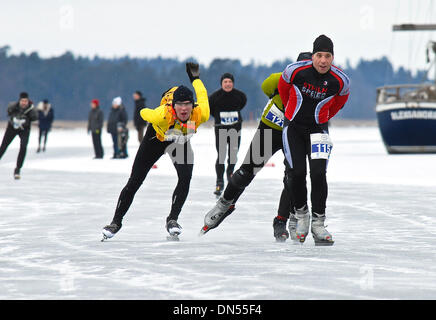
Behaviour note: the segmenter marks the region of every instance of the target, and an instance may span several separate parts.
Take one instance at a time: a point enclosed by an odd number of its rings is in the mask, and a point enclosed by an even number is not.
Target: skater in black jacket
[[[222,192],[224,187],[224,172],[226,172],[228,182],[233,173],[237,160],[237,154],[239,150],[241,138],[241,128],[242,122],[241,111],[246,104],[247,100],[245,93],[234,88],[234,78],[232,74],[228,73],[224,73],[221,78],[221,89],[217,90],[209,97],[210,111],[215,120],[215,128],[216,148],[218,155],[215,166],[217,178],[216,181],[216,189],[214,193],[219,196]],[[227,169],[225,169],[225,159],[228,152]]]
[[[20,172],[25,158],[30,132],[31,122],[38,119],[38,114],[32,102],[26,92],[20,93],[18,102],[14,102],[10,103],[7,110],[9,118],[8,124],[0,148],[0,159],[1,159],[9,145],[18,134],[20,141],[20,148],[14,173],[14,179],[20,179],[21,177]]]

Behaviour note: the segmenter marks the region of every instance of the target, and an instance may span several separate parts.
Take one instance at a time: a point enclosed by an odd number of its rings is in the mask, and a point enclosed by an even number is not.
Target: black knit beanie
[[[224,79],[228,79],[232,80],[233,83],[234,81],[234,76],[230,73],[224,73],[221,77],[220,81],[221,85]]]
[[[174,91],[173,96],[173,106],[176,102],[189,101],[193,103],[194,103],[193,93],[190,89],[185,86],[181,85]]]
[[[320,51],[324,52],[328,52],[334,55],[333,47],[333,43],[331,39],[324,35],[320,35],[320,36],[316,38],[313,44],[313,54]]]
[[[29,97],[27,92],[21,92],[19,95],[19,99],[28,99],[28,97]]]

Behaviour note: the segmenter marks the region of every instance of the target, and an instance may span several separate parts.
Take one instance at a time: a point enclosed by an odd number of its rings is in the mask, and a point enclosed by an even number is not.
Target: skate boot
[[[14,178],[15,180],[19,180],[21,177],[20,173],[20,169],[16,168],[14,171]]]
[[[310,221],[310,215],[306,204],[303,207],[299,209],[295,209],[295,217],[297,221],[296,228],[296,237],[298,242],[303,243],[306,239],[307,235],[309,231]]]
[[[290,236],[291,240],[295,241],[299,240],[297,238],[296,230],[297,224],[297,220],[294,213],[291,212],[290,214],[288,226]]]
[[[121,229],[122,225],[121,223],[118,224],[114,222],[113,221],[110,225],[106,225],[103,229],[102,231],[103,235],[103,239],[100,241],[104,242],[103,241],[113,237],[117,232]]]
[[[314,212],[313,213],[311,231],[316,246],[329,246],[333,245],[334,241],[333,242],[332,235],[326,230],[326,226],[324,225],[325,219],[326,219],[325,214],[321,214],[321,215]]]
[[[275,237],[277,242],[284,242],[289,238],[289,234],[287,230],[286,229],[286,221],[287,219],[280,216],[276,216],[273,221],[274,237]]]
[[[206,233],[210,230],[215,228],[229,215],[234,211],[234,207],[233,200],[226,200],[222,197],[220,197],[216,204],[206,215],[204,219],[204,225],[200,232],[200,236]]]
[[[167,240],[172,241],[179,241],[179,235],[182,231],[182,227],[176,222],[178,221],[171,219],[173,220],[168,220],[166,224],[166,228],[169,234],[169,235],[167,238]]]
[[[224,188],[224,184],[220,183],[217,183],[216,188],[214,192],[214,193],[217,197],[221,196],[222,193]]]

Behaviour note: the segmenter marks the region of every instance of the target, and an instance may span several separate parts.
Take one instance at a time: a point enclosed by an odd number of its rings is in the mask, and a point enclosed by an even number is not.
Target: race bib
[[[231,125],[237,123],[239,119],[239,116],[237,111],[232,111],[234,112],[220,112],[220,117],[222,126],[223,125]]]
[[[265,115],[265,119],[272,123],[273,124],[277,125],[283,128],[284,120],[284,112],[279,109],[270,99],[267,104],[266,109],[272,102],[272,105],[269,110],[267,114]]]
[[[311,145],[311,159],[323,159],[328,160],[330,156],[330,155],[333,145],[328,134],[326,133],[315,133],[310,135]]]

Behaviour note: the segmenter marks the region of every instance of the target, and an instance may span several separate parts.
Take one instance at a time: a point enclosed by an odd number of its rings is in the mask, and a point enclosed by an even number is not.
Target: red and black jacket
[[[304,60],[288,65],[284,70],[278,84],[278,90],[285,109],[285,116],[288,120],[309,126],[326,123],[329,120],[344,106],[349,96],[350,80],[344,72],[335,66],[332,65],[330,69],[327,73],[323,74],[318,73],[314,67],[311,60]]]

